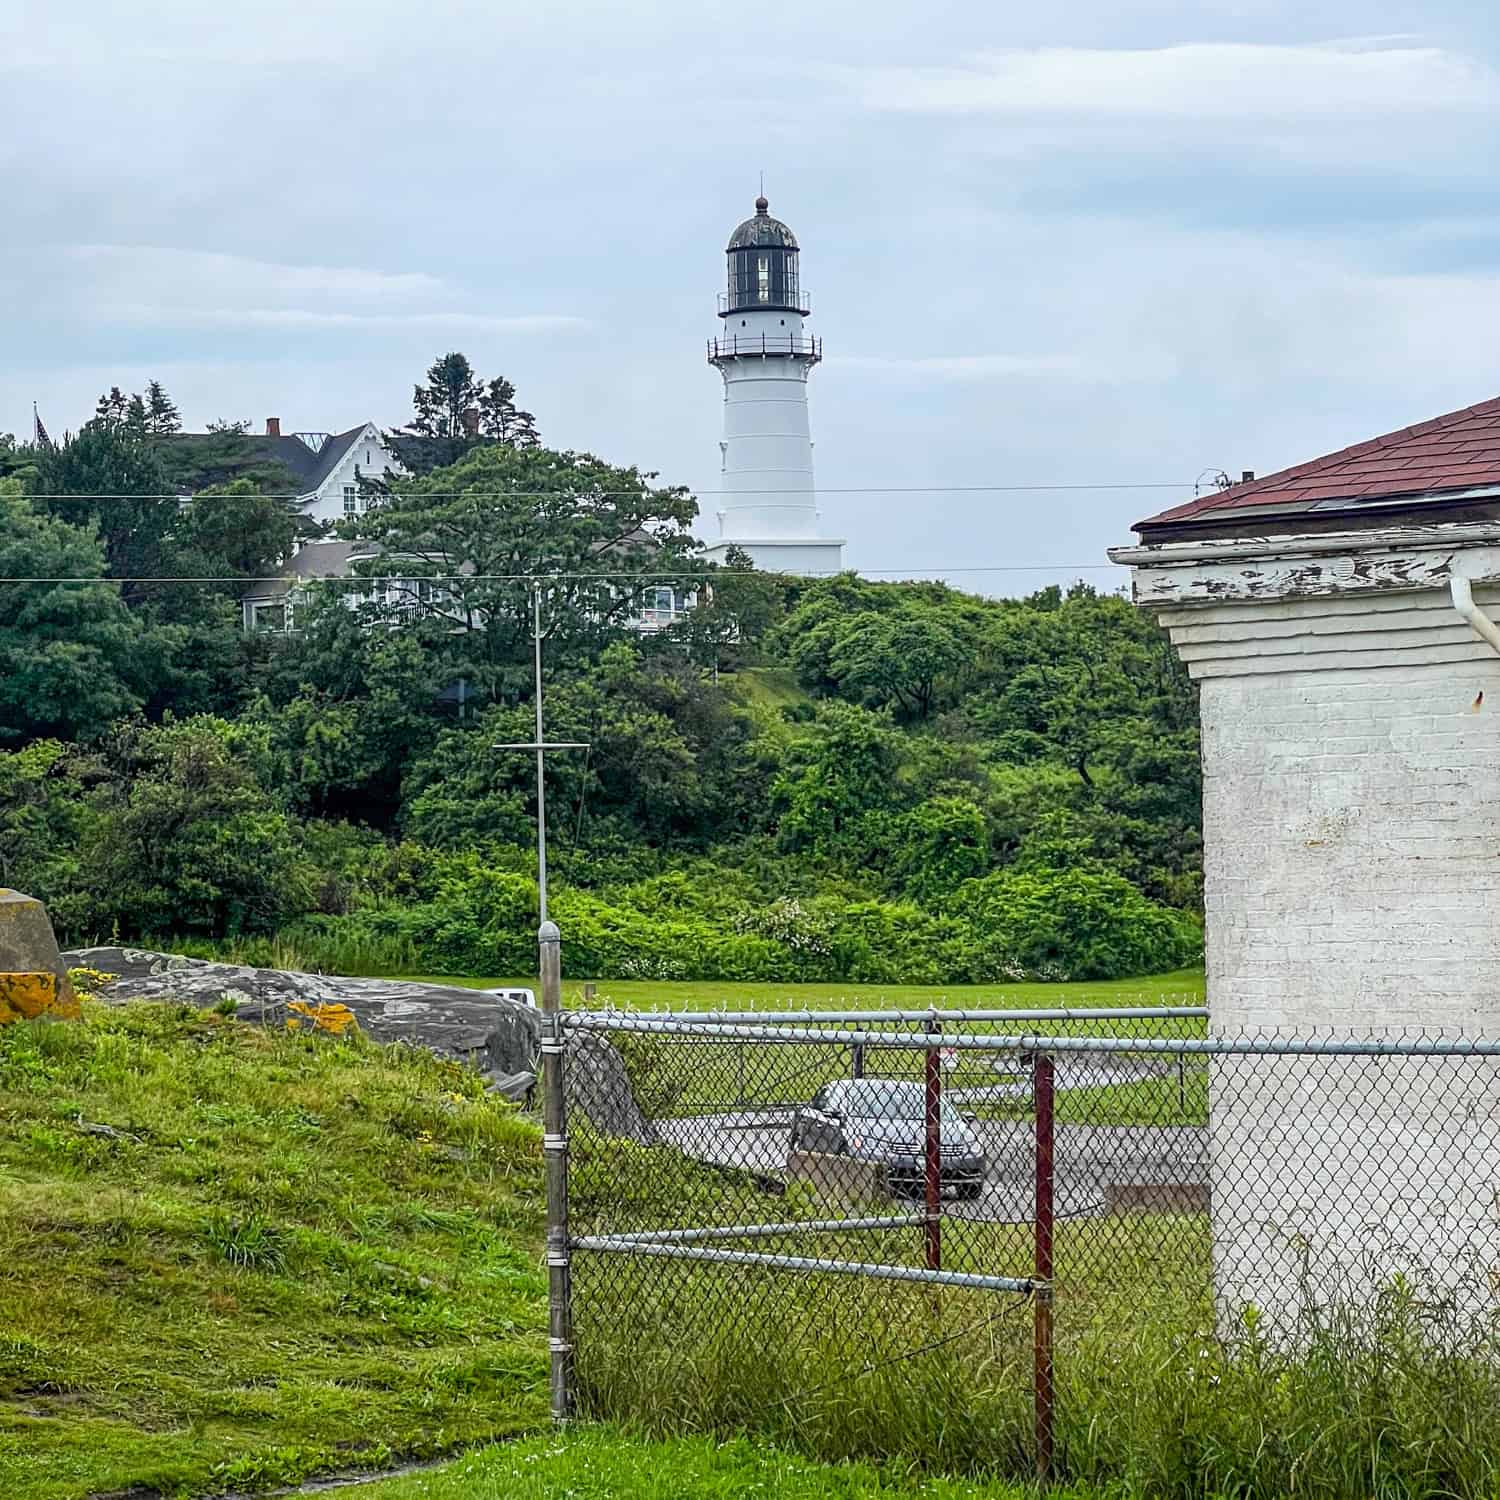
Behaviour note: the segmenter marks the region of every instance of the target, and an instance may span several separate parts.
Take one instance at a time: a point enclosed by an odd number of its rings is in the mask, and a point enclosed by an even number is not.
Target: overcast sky
[[[1187,497],[1204,470],[1268,470],[1500,393],[1500,17],[1484,0],[1354,4],[1351,0],[1080,0],[1030,8],[959,0],[655,1],[515,0],[158,0],[144,8],[92,0],[0,0],[0,431],[29,432],[33,399],[53,432],[86,419],[100,390],[162,378],[193,428],[215,418],[281,418],[286,431],[405,420],[412,384],[437,354],[461,348],[483,375],[509,375],[548,442],[655,469],[713,499],[722,387],[704,358],[730,229],[749,212],[762,168],[772,208],[796,230],[826,358],[810,384],[822,511],[855,567],[937,575],[997,594],[1076,576],[1141,517]],[[1160,483],[1173,488],[1045,493],[872,493],[870,487]],[[1041,573],[960,572],[1038,563]]]

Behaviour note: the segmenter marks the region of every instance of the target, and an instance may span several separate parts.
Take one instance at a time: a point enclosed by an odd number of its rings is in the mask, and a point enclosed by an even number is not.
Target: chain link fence
[[[572,1012],[554,1021],[558,1087],[572,1100],[567,1126],[547,1135],[567,1192],[553,1210],[554,1293],[568,1304],[554,1320],[555,1407],[664,1429],[749,1430],[816,1440],[819,1451],[879,1457],[905,1453],[955,1464],[1053,1472],[1060,1446],[1085,1423],[1107,1422],[1152,1360],[1201,1361],[1206,1385],[1230,1346],[1268,1351],[1367,1350],[1399,1332],[1454,1357],[1491,1356],[1500,1289],[1500,1043],[1461,1036],[1211,1035],[1201,1007],[1100,1010],[659,1014]]]

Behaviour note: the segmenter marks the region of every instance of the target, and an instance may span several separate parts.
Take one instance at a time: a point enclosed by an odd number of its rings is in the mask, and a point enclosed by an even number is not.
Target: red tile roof
[[[1137,529],[1188,521],[1212,523],[1223,512],[1291,513],[1341,508],[1340,501],[1354,507],[1377,499],[1411,497],[1414,503],[1451,491],[1460,492],[1500,483],[1500,397],[1365,441],[1302,464],[1202,496],[1137,523]],[[1381,518],[1388,522],[1400,505],[1382,504]],[[1224,521],[1245,520],[1248,516],[1225,515]]]

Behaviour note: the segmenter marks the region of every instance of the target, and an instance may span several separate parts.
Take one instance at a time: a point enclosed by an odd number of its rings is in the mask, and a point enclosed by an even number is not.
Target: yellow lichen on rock
[[[71,990],[60,983],[57,975],[49,972],[20,972],[16,973],[0,973],[0,1024],[46,1016],[58,1019],[79,1019],[80,1007]]]
[[[341,1036],[352,1030],[358,1030],[356,1015],[348,1006],[336,1002],[318,1003],[302,1001],[293,1001],[288,1004],[287,1028],[293,1030],[300,1029],[306,1023],[313,1029],[325,1031],[337,1036]]]

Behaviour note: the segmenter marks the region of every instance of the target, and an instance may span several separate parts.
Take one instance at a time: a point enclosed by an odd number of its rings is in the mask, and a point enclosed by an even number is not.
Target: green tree
[[[920,720],[928,719],[942,696],[950,699],[956,695],[951,681],[970,656],[970,644],[936,606],[913,600],[893,610],[864,613],[846,621],[834,643],[828,659],[828,671],[843,694],[876,707],[891,706],[904,715]]]
[[[982,809],[970,799],[944,795],[924,802],[902,816],[892,872],[901,880],[907,896],[930,909],[940,909],[962,882],[985,875],[990,869],[989,831]]]
[[[101,928],[116,923],[135,936],[186,932],[215,937],[274,932],[285,921],[313,909],[316,875],[301,850],[296,828],[269,788],[273,755],[264,729],[200,717],[153,728],[126,725],[107,742],[106,759],[112,773],[113,792],[80,852],[80,873]]]
[[[119,386],[112,386],[109,391],[101,395],[96,405],[94,420],[109,425],[121,425],[125,422],[128,406],[128,399]]]
[[[16,751],[0,751],[0,885],[21,889],[49,903],[55,922],[66,926],[65,905],[76,899],[79,872],[77,851],[92,816],[83,785],[83,769],[87,759],[77,748],[56,740],[37,740]]]
[[[248,483],[255,493],[285,498],[296,495],[301,487],[289,468],[266,450],[264,444],[248,433],[248,423],[214,422],[204,434],[172,433],[155,445],[155,453],[173,489],[190,494],[242,482]]]
[[[825,858],[860,857],[867,852],[874,817],[895,809],[899,795],[894,788],[899,756],[898,737],[887,718],[848,704],[828,704],[819,709],[811,734],[794,743],[788,765],[773,785],[773,801],[779,815],[779,842],[784,849],[809,852]]]
[[[698,506],[684,489],[654,485],[655,476],[606,463],[590,455],[494,446],[476,448],[450,468],[399,483],[391,497],[348,524],[348,531],[375,545],[377,555],[359,569],[374,582],[364,618],[381,629],[419,623],[431,654],[444,663],[448,681],[461,676],[483,697],[524,690],[530,678],[534,579],[542,579],[543,637],[563,654],[592,653],[620,634],[653,581],[636,574],[696,576],[702,572],[690,528]]]
[[[751,556],[741,548],[728,548],[723,566],[704,579],[692,609],[672,628],[669,638],[681,646],[692,661],[711,670],[716,681],[721,668],[731,671],[760,657],[762,642],[782,614],[784,585],[779,578],[756,571]]]
[[[119,588],[103,580],[105,556],[90,532],[38,511],[21,494],[16,480],[0,480],[0,744],[45,736],[73,739],[97,735],[115,718],[133,711],[143,702],[153,649],[149,634],[121,603]]]
[[[252,481],[243,479],[204,490],[182,509],[161,548],[162,575],[174,580],[154,587],[141,612],[160,629],[163,645],[160,676],[147,710],[155,716],[169,709],[178,714],[239,712],[251,694],[247,668],[256,651],[265,647],[245,636],[240,603],[252,580],[279,574],[292,546],[296,520],[285,501],[260,495]],[[239,577],[247,583],[224,582]]]
[[[95,418],[75,436],[39,454],[32,493],[45,511],[73,525],[94,528],[103,542],[108,573],[125,580],[121,595],[130,605],[140,603],[152,590],[143,580],[161,576],[163,543],[178,519],[178,504],[151,440],[128,424]]]
[[[408,424],[387,434],[388,444],[408,474],[422,475],[456,463],[477,446],[496,444],[522,448],[538,447],[540,441],[534,416],[517,405],[515,387],[508,379],[500,376],[486,383],[479,378],[465,354],[455,351],[440,357],[428,369],[426,382],[413,387],[413,417]],[[372,487],[384,491],[384,482],[372,479]]]
[[[515,398],[516,394],[514,384],[503,376],[489,382],[478,399],[481,429],[486,436],[505,445],[516,447],[539,447],[540,439],[534,414],[518,407]]]
[[[161,382],[153,379],[148,385],[145,397],[145,428],[150,435],[159,437],[179,431],[182,425],[178,408],[172,401]]]

